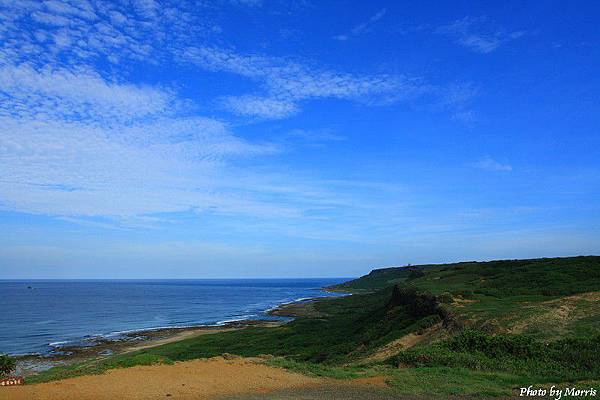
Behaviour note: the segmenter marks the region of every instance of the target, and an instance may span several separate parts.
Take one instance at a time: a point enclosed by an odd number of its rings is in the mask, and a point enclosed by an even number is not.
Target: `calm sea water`
[[[0,281],[0,353],[17,354],[46,353],[64,344],[84,343],[91,338],[99,336],[107,337],[116,336],[120,333],[151,328],[218,324],[233,320],[265,318],[265,311],[279,304],[305,298],[331,295],[319,289],[348,279],[334,279],[217,280],[156,280],[134,281]]]

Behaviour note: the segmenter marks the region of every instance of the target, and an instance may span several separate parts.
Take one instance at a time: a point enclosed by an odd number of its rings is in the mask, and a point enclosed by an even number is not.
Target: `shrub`
[[[411,266],[407,267],[409,272],[407,279],[408,280],[412,280],[425,276],[425,273],[421,267],[409,267]]]
[[[530,337],[522,335],[510,335],[502,334],[493,336],[477,330],[465,329],[459,334],[450,339],[447,343],[448,349],[458,352],[466,352],[479,351],[489,357],[494,358],[505,356],[510,356],[522,358],[530,358],[544,354],[544,345]]]
[[[466,368],[473,370],[503,371],[531,376],[548,376],[553,380],[580,380],[594,378],[600,375],[600,335],[590,338],[571,338],[549,343],[543,343],[525,335],[517,335],[503,334],[494,336],[477,330],[465,329],[460,333],[447,340],[428,346],[415,347],[402,352],[386,361],[397,366]]]
[[[391,308],[399,306],[405,306],[409,313],[415,317],[423,317],[437,313],[439,305],[435,296],[431,294],[417,291],[414,287],[402,287],[395,285],[393,289],[392,295],[388,303],[388,307]]]
[[[0,355],[0,376],[7,375],[14,371],[16,366],[16,362],[15,359],[6,355]]]
[[[448,292],[445,292],[438,296],[438,301],[441,303],[446,304],[450,304],[453,302],[453,298],[452,294]]]

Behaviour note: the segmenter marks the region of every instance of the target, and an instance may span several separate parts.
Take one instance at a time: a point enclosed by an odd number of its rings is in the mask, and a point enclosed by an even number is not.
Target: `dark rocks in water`
[[[27,289],[33,289],[33,287],[31,286],[27,286]]]

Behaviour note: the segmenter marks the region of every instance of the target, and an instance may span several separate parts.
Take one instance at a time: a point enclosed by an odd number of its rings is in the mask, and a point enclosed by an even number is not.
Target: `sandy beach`
[[[369,378],[343,382],[328,379],[311,377],[264,365],[261,359],[243,358],[226,359],[222,357],[215,358],[180,362],[170,365],[137,366],[130,368],[112,370],[100,375],[85,376],[39,384],[3,388],[0,392],[0,399],[23,400],[103,400],[126,399],[210,399],[231,396],[266,396],[281,390],[285,391],[296,390],[328,390],[343,385],[345,389],[357,394],[366,390],[371,391],[386,387],[382,378]]]

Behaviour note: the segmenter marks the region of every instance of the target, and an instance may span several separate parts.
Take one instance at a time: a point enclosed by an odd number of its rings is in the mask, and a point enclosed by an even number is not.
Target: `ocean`
[[[348,279],[271,279],[241,280],[140,280],[0,281],[0,353],[15,355],[38,353],[43,355],[66,345],[83,345],[95,337],[116,338],[122,333],[156,328],[223,324],[230,321],[253,319],[278,319],[265,315],[266,311],[280,304],[307,298],[335,295],[321,291],[322,287],[342,282]]]

